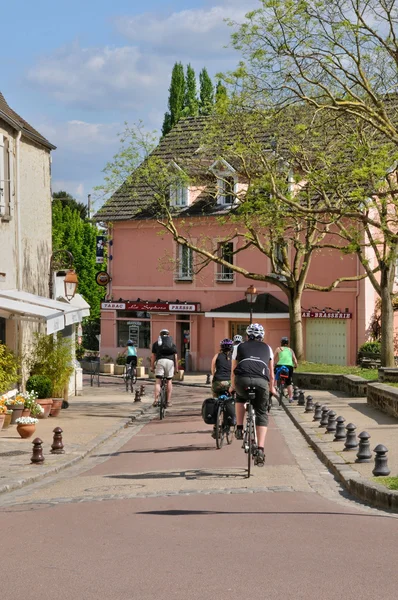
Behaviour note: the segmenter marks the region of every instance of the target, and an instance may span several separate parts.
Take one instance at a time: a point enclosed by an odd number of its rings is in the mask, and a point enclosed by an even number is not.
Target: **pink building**
[[[188,359],[187,370],[208,372],[212,356],[218,349],[220,340],[238,333],[243,334],[249,322],[249,307],[245,298],[245,290],[252,283],[256,286],[259,296],[253,308],[253,321],[262,323],[266,331],[266,340],[273,348],[278,345],[282,336],[289,335],[289,317],[286,297],[277,286],[262,282],[253,282],[230,269],[211,263],[196,273],[193,256],[188,248],[176,245],[171,235],[164,230],[147,208],[148,198],[118,192],[99,212],[95,218],[108,224],[110,247],[109,274],[111,278],[101,315],[101,353],[116,357],[130,338],[136,341],[146,367],[152,342],[156,339],[161,328],[167,327],[176,341],[180,358]],[[366,333],[374,308],[374,292],[367,280],[343,283],[331,292],[305,291],[303,298],[303,329],[306,361],[355,365],[358,346],[366,340]],[[221,225],[217,217],[222,212],[227,213],[233,202],[226,188],[230,165],[223,161],[224,172],[212,210],[207,214],[197,208],[203,200],[203,190],[188,186],[174,191],[169,200],[182,210],[180,214],[189,229],[190,240],[200,240],[205,236],[215,240],[224,238],[226,225]],[[354,276],[361,272],[356,256],[343,256],[340,252],[328,250],[313,257],[308,280],[319,285],[328,285],[337,277]],[[234,255],[235,264],[247,268],[252,272],[271,273],[271,261],[255,248]],[[241,182],[231,166],[231,184],[236,192]],[[236,250],[236,240],[222,250],[227,253]],[[161,143],[167,143],[167,136]]]

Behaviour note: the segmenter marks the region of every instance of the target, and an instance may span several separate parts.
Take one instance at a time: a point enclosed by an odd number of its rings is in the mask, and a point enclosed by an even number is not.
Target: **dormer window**
[[[217,203],[223,205],[233,205],[237,199],[237,175],[236,171],[228,162],[223,159],[219,159],[209,168],[217,178]]]
[[[171,186],[170,189],[170,204],[173,206],[179,206],[179,207],[188,205],[188,187],[180,183],[176,184]]]

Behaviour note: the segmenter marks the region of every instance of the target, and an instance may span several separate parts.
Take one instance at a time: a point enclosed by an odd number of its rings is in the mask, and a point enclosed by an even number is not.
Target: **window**
[[[170,201],[171,205],[176,206],[188,206],[188,188],[180,183],[170,186]]]
[[[231,205],[235,202],[236,198],[236,182],[233,176],[224,175],[218,179],[218,203]]]
[[[1,344],[5,344],[6,342],[6,319],[1,317],[0,318],[0,342]]]
[[[13,162],[12,145],[10,140],[1,134],[0,135],[0,217],[6,218],[11,216],[11,206],[13,183]]]
[[[221,282],[233,282],[234,278],[234,271],[230,268],[223,265],[217,265],[216,281]],[[219,256],[231,264],[233,264],[234,255],[234,251],[233,242],[229,242],[220,244],[219,249]]]
[[[176,276],[177,279],[182,280],[193,280],[193,271],[192,250],[184,245],[178,245],[178,270]]]
[[[150,348],[150,321],[137,321],[117,320],[117,339],[118,347],[124,347],[127,345],[127,341],[130,339],[136,343],[138,349],[146,349]]]
[[[230,322],[230,340],[231,338],[232,340],[235,335],[241,335],[245,340],[246,332],[246,331],[248,324],[247,322]]]

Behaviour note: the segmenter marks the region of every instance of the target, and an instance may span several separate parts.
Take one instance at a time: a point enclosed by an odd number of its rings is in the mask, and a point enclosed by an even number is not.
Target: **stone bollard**
[[[317,402],[316,404],[315,402],[315,410],[314,414],[313,421],[319,421],[321,420],[322,412],[322,407],[321,403]]]
[[[371,436],[368,432],[364,431],[358,435],[359,439],[359,447],[358,449],[356,463],[367,463],[371,462],[372,454],[370,448],[370,443],[369,441]]]
[[[346,427],[347,434],[346,435],[346,440],[345,442],[343,451],[348,451],[355,450],[358,446],[358,442],[357,437],[355,432],[356,428],[356,427],[353,423],[349,423]]]
[[[345,424],[344,426],[345,421],[344,417],[340,416],[336,418],[336,429],[334,439],[334,441],[341,441],[346,439],[346,431]]]
[[[319,427],[326,427],[328,423],[328,414],[330,409],[326,406],[328,405],[323,405],[321,409],[321,418]]]
[[[328,422],[326,428],[326,433],[335,433],[337,425],[336,420],[336,412],[332,410],[328,412]]]
[[[298,405],[301,406],[305,406],[305,398],[304,391],[300,390],[298,393]]]
[[[305,413],[309,413],[314,411],[314,407],[313,400],[312,396],[308,395],[306,401]]]
[[[294,402],[298,402],[299,398],[299,393],[298,388],[294,388],[293,395],[293,400]]]
[[[53,443],[51,447],[51,451],[49,451],[53,454],[63,454],[65,453],[62,436],[63,431],[60,427],[56,427],[53,431],[54,434],[53,439]]]
[[[376,453],[375,460],[375,466],[372,472],[375,477],[384,476],[388,476],[391,472],[388,467],[387,460],[387,456],[388,449],[384,445],[380,444],[375,447],[374,452]]]
[[[145,396],[145,387],[142,383],[142,385],[140,385],[140,395],[141,397]]]
[[[33,443],[33,451],[31,459],[31,463],[34,464],[41,464],[45,461],[43,454],[42,444],[43,444],[42,440],[39,438],[35,438],[32,443]]]
[[[141,402],[140,390],[139,392],[138,388],[135,392],[135,394],[134,403],[139,402]]]
[[[209,372],[206,376],[206,384],[210,384],[211,382],[211,375]]]

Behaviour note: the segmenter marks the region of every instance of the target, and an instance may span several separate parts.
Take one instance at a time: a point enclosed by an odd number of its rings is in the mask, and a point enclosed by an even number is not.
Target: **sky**
[[[142,121],[148,130],[160,130],[166,108],[171,71],[174,62],[191,63],[198,75],[204,65],[211,75],[233,69],[240,57],[229,45],[231,30],[225,22],[226,18],[243,23],[246,12],[260,6],[259,0],[106,0],[13,0],[2,5],[2,23],[9,23],[2,30],[3,55],[9,58],[2,61],[2,75],[0,88],[10,106],[56,146],[52,159],[53,191],[64,189],[81,201],[86,201],[94,186],[102,184],[104,166],[119,149],[119,135],[123,130],[124,124]]]

